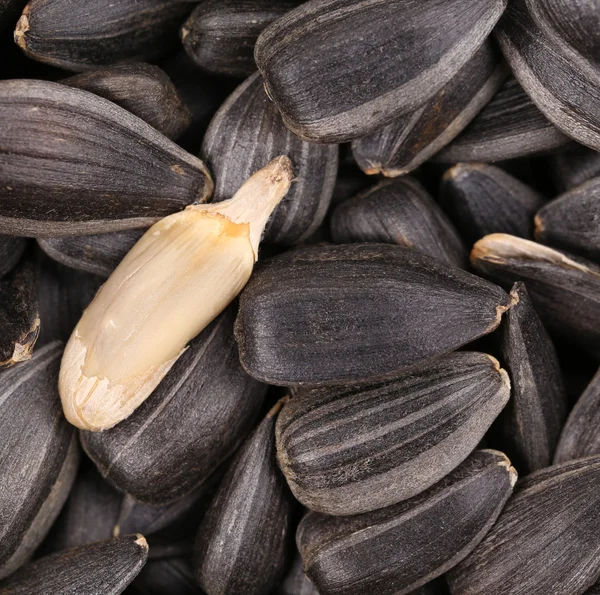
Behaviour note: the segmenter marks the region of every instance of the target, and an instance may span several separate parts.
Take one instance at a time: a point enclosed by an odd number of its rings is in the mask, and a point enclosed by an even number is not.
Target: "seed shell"
[[[305,571],[320,593],[331,595],[344,595],[351,591],[355,595],[405,595],[446,572],[471,552],[490,529],[510,495],[516,479],[516,472],[501,452],[484,450],[475,452],[455,471],[427,491],[412,499],[393,506],[365,514],[348,517],[330,517],[312,512],[305,516],[299,525],[296,538],[302,555]]]
[[[6,236],[0,235],[0,278],[10,272],[19,261],[24,253],[28,240],[25,238],[13,236]]]

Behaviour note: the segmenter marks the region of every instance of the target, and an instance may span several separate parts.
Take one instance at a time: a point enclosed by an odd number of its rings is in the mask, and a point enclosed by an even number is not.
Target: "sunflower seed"
[[[293,562],[283,580],[273,593],[273,595],[320,595],[315,587],[304,573],[302,566],[302,560],[298,551]]]
[[[564,192],[595,177],[600,176],[600,153],[583,146],[573,143],[573,146],[561,152],[554,154],[550,159],[550,168],[554,173],[554,178],[560,192]]]
[[[376,242],[397,244],[418,250],[454,266],[465,268],[467,263],[466,251],[458,234],[443,212],[422,186],[414,179],[406,177],[397,180],[383,182],[355,198],[344,202],[336,208],[332,215],[330,224],[333,241],[337,243],[366,242]]]
[[[456,471],[427,491],[412,499],[384,509],[351,517],[330,517],[312,512],[303,518],[297,532],[297,540],[303,559],[305,571],[320,593],[339,595],[351,592],[355,595],[403,595],[439,576],[455,565],[472,551],[490,529],[509,497],[516,479],[516,473],[505,456],[500,451],[475,451]]]
[[[170,557],[158,559],[149,559],[134,582],[135,592],[144,595],[163,595],[167,594],[178,595],[205,595],[195,580],[191,565],[185,557]]]
[[[205,202],[212,192],[212,181],[203,163],[181,149],[144,122],[110,101],[85,91],[46,81],[15,80],[0,82],[0,183],[7,191],[0,194],[0,231],[22,235],[47,236],[105,232],[145,226],[196,201]]]
[[[474,55],[491,31],[506,6],[506,0],[458,0],[415,2],[400,0],[369,1],[357,3],[353,0],[312,0],[289,12],[264,30],[257,41],[255,52],[256,62],[264,77],[267,91],[281,111],[284,120],[291,130],[302,138],[320,142],[341,142],[364,136],[423,105],[447,84]]]
[[[2,277],[12,270],[21,258],[27,245],[27,239],[21,237],[0,235],[0,278]]]

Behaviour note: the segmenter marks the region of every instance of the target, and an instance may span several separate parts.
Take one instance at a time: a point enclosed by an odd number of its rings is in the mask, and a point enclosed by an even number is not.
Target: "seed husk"
[[[106,278],[110,276],[114,270],[145,232],[144,230],[126,230],[126,231],[103,234],[84,235],[39,239],[38,243],[44,252],[54,260],[62,265]]]
[[[123,592],[140,571],[146,561],[149,547],[142,535],[130,535],[98,542],[47,556],[39,559],[23,568],[0,585],[1,595],[30,595],[43,593],[47,595],[77,595],[97,593],[104,595],[117,595]]]
[[[28,561],[51,527],[66,499],[76,475],[79,453],[76,433],[63,417],[56,388],[62,344],[52,343],[36,352],[30,361],[6,370],[0,377],[0,476],[3,480],[0,495],[0,578],[6,577]]]
[[[495,359],[483,353],[460,352],[444,356],[384,384],[367,384],[299,390],[279,415],[276,429],[278,462],[295,497],[309,509],[331,515],[353,515],[383,508],[419,494],[450,473],[473,451],[509,399],[510,381]]]
[[[335,209],[331,217],[330,226],[333,241],[337,243],[368,242],[391,243],[413,248],[454,266],[465,268],[467,264],[466,250],[458,234],[441,209],[419,182],[407,176],[397,180],[383,182],[355,198],[344,202]]]
[[[510,77],[501,88],[458,137],[435,156],[434,160],[449,163],[464,161],[493,162],[540,154],[569,143],[570,139],[557,129],[542,113],[532,101],[519,83],[514,77]]]
[[[465,66],[432,98],[413,112],[404,115],[370,135],[355,140],[352,144],[353,155],[361,169],[369,174],[381,173],[388,177],[396,177],[410,172],[426,161],[454,139],[473,119],[502,85],[509,71],[498,50],[490,41],[486,41]]]
[[[144,595],[163,595],[167,594],[180,595],[205,595],[195,580],[190,562],[184,556],[156,559],[149,559],[133,583],[135,589],[134,593],[140,593]]]
[[[255,59],[264,78],[267,91],[280,110],[286,125],[301,138],[318,142],[343,142],[364,136],[423,105],[447,84],[473,56],[482,45],[506,6],[505,0],[449,0],[442,3],[430,0],[418,3],[407,3],[402,0],[389,0],[356,4],[355,0],[312,0],[289,12],[264,30],[256,43]]]
[[[171,139],[177,138],[191,123],[191,113],[183,103],[174,85],[164,71],[153,65],[142,63],[138,64],[121,64],[76,75],[62,80],[62,84],[86,90],[114,102],[140,118]]]
[[[469,245],[487,235],[494,233],[505,233],[524,238],[533,239],[533,216],[546,203],[541,195],[519,180],[497,167],[479,163],[460,163],[445,172],[442,180],[440,198],[440,203]]]
[[[535,218],[536,229],[535,234],[537,240],[545,244],[580,255],[593,260],[600,261],[600,177],[596,177],[560,196],[543,207],[537,214]]]
[[[384,244],[314,245],[293,250],[266,261],[255,274],[242,295],[235,330],[242,365],[250,375],[271,384],[287,386],[302,384],[341,383],[393,376],[407,367],[450,351],[494,330],[499,325],[501,314],[511,305],[508,295],[498,287],[474,276],[409,248]]]
[[[31,257],[25,256],[17,266],[9,273],[0,279],[0,330],[0,368],[8,367],[31,358],[32,352],[40,332],[40,318],[36,288],[36,281],[35,266]]]
[[[271,410],[235,456],[200,527],[196,538],[194,568],[197,580],[208,595],[223,595],[231,593],[240,593],[261,595],[270,592],[284,574],[288,560],[290,547],[293,540],[292,525],[293,499],[277,466],[275,455],[275,421],[284,401],[280,401]]]
[[[0,184],[9,190],[0,194],[0,232],[41,237],[76,234],[97,233],[147,226],[159,219],[194,202],[205,202],[211,195],[213,184],[207,169],[199,159],[188,154],[149,125],[119,106],[89,92],[46,81],[13,80],[0,82],[0,151],[3,155],[3,166],[0,170]]]
[[[195,64],[204,70],[218,74],[243,77],[250,75],[257,69],[254,59],[254,45],[261,31],[267,26],[290,10],[301,4],[301,0],[254,0],[250,2],[243,0],[207,0],[198,5],[181,28],[181,40],[186,51]]]
[[[0,278],[2,277],[12,270],[21,258],[27,245],[28,239],[20,237],[0,235]]]
[[[600,478],[600,457],[596,456],[542,469],[520,480],[515,490],[494,526],[475,550],[447,576],[453,595],[479,595],[483,593],[508,594],[546,595],[550,593],[580,595],[595,582],[600,574],[600,518],[597,513]]]
[[[600,69],[585,57],[562,42],[559,35],[548,36],[535,22],[528,7],[532,2],[524,0],[511,1],[495,30],[496,38],[515,76],[542,113],[563,133],[579,142],[600,151],[600,97],[596,91],[600,86]]]
[[[17,24],[14,34],[15,43],[19,45],[29,58],[67,70],[82,71],[123,61],[144,60],[157,57],[170,51],[177,44],[177,29],[192,7],[188,2],[180,0],[122,0],[118,2],[111,0],[96,0],[92,6],[68,0],[30,0]]]
[[[295,557],[283,580],[274,591],[272,595],[320,595],[310,580],[305,574],[302,565],[302,559],[298,551]]]
[[[272,243],[294,244],[305,240],[319,227],[329,207],[338,169],[338,147],[334,145],[319,145],[301,140],[289,131],[283,122],[276,107],[265,94],[261,77],[256,73],[239,86],[221,107],[211,122],[203,141],[201,155],[216,178],[213,203],[230,198],[245,180],[264,164],[278,155],[287,154],[292,162],[296,180],[285,198],[277,208],[265,231],[265,242]]]
[[[600,175],[600,153],[580,145],[573,144],[573,146],[563,151],[557,153],[550,158],[550,167],[554,174],[554,180],[560,192],[565,192],[576,186]]]
[[[471,255],[471,263],[478,272],[504,286],[508,286],[517,281],[525,282],[534,307],[549,331],[595,352],[600,350],[600,273],[600,267],[594,264],[533,242],[505,234],[492,234],[478,241],[473,248]]]
[[[351,592],[355,595],[400,595],[407,594],[447,571],[459,562],[473,550],[490,529],[510,495],[516,479],[516,473],[505,456],[498,451],[476,451],[456,470],[427,491],[412,499],[393,506],[365,514],[348,517],[330,517],[312,512],[305,516],[298,527],[297,540],[303,559],[305,571],[321,593],[340,595]]]
[[[61,367],[59,389],[67,419],[81,429],[96,431],[110,428],[127,418],[152,392],[185,350],[186,345],[226,308],[248,281],[258,254],[258,244],[269,216],[288,190],[293,175],[288,157],[278,157],[250,178],[229,201],[208,205],[195,205],[162,220],[147,231],[108,279],[84,313],[67,344]]]

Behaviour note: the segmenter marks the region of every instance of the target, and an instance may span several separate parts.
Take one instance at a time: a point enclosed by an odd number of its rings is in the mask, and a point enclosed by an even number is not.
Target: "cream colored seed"
[[[259,242],[270,215],[288,190],[292,179],[291,163],[287,157],[279,157],[251,177],[231,199],[222,203],[189,206],[185,211],[166,217],[149,229],[127,255],[99,291],[74,330],[64,352],[59,379],[59,390],[66,418],[78,428],[95,431],[110,428],[130,415],[151,393],[185,349],[188,342],[204,329],[237,295],[248,281],[257,257]]]

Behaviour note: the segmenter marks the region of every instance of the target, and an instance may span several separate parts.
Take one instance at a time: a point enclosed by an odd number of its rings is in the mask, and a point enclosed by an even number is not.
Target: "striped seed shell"
[[[555,199],[542,208],[535,217],[536,228],[535,233],[536,239],[557,248],[595,260],[600,262],[600,176],[580,185]]]
[[[299,390],[284,407],[278,419],[276,429],[278,462],[295,497],[309,509],[331,515],[353,515],[383,508],[419,494],[447,475],[473,451],[509,399],[510,387],[508,376],[495,359],[482,353],[458,352],[444,356],[384,384],[360,384]]]
[[[515,490],[494,526],[475,550],[459,565],[449,572],[448,578],[452,595],[479,595],[486,593],[497,595],[538,595],[559,594],[580,595],[595,582],[600,574],[600,518],[598,512],[600,489],[600,456],[570,462],[540,470],[519,481]]]
[[[141,63],[139,64],[121,64],[80,74],[61,80],[62,84],[86,90],[114,102],[143,120],[171,139],[176,138],[190,125],[192,117],[190,111],[183,103],[174,85],[164,71],[153,65]]]
[[[343,142],[364,136],[423,105],[447,84],[473,56],[483,43],[506,7],[506,0],[426,0],[419,2],[396,0],[357,2],[353,0],[312,0],[289,12],[262,32],[256,44],[255,57],[269,96],[274,100],[291,130],[302,138],[319,142]]]
[[[458,468],[427,491],[412,499],[393,506],[365,514],[348,517],[330,517],[312,512],[305,516],[299,525],[296,538],[301,552],[306,573],[322,595],[344,595],[350,592],[354,595],[404,595],[446,572],[471,552],[490,529],[510,495],[516,479],[516,473],[505,456],[498,451],[476,451]]]
[[[193,6],[184,0],[138,0],[132,1],[96,0],[92,3],[81,3],[75,0],[30,0],[17,24],[14,34],[15,41],[30,58],[67,70],[82,71],[123,61],[143,60],[160,56],[175,47],[177,40],[177,28]]]
[[[292,532],[293,499],[277,466],[275,456],[275,425],[276,417],[283,403],[279,401],[271,410],[236,454],[199,529],[196,539],[194,567],[197,579],[207,595],[225,595],[231,593],[239,593],[260,595],[270,592],[284,574],[293,537]]]
[[[264,164],[278,155],[286,154],[291,160],[295,176],[295,182],[274,213],[266,228],[264,241],[270,243],[294,244],[306,239],[319,227],[328,209],[335,184],[338,167],[338,149],[336,145],[324,146],[300,140],[286,128],[276,107],[266,96],[260,75],[256,73],[239,86],[221,107],[211,122],[204,139],[201,153],[203,158],[215,177],[215,189],[213,203],[230,198],[246,179]]]
[[[394,376],[398,372],[412,365],[453,350],[496,329],[502,314],[511,304],[508,295],[498,287],[470,274],[409,248],[384,244],[314,245],[290,251],[267,261],[256,271],[242,295],[235,330],[242,365],[253,376],[271,384],[288,386],[302,384],[340,383]]]
[[[410,172],[426,161],[454,139],[471,121],[500,88],[508,74],[508,69],[497,49],[490,41],[486,41],[465,66],[435,95],[413,112],[408,113],[369,135],[353,141],[352,146],[353,155],[361,169],[369,174],[381,173],[389,177],[396,177]]]
[[[305,574],[302,565],[302,559],[298,551],[295,557],[283,580],[274,591],[272,595],[320,595],[310,580]]]
[[[476,270],[504,286],[508,286],[517,281],[525,282],[534,307],[550,332],[568,339],[595,352],[600,351],[600,267],[591,262],[576,258],[533,242],[505,234],[492,234],[478,241],[473,248],[470,261]]]
[[[261,31],[267,26],[300,4],[302,0],[205,0],[198,5],[181,28],[181,40],[186,51],[192,60],[202,69],[212,73],[242,77],[252,74],[256,69],[254,58],[254,45]]]
[[[2,479],[0,493],[0,578],[6,577],[28,561],[51,527],[66,499],[76,475],[79,453],[75,429],[64,419],[56,387],[62,347],[61,343],[53,343],[37,351],[30,361],[11,368],[0,375],[0,475]]]
[[[454,266],[465,268],[467,264],[466,250],[458,234],[441,209],[419,182],[407,176],[397,180],[383,182],[355,198],[344,202],[335,209],[331,217],[330,226],[333,241],[337,243],[370,242],[391,243],[413,248]]]
[[[578,185],[600,175],[600,153],[583,146],[574,143],[568,149],[554,154],[550,159],[550,167],[554,175],[554,180],[560,192],[565,192]]]
[[[449,163],[464,161],[493,162],[534,155],[551,150],[569,143],[570,139],[557,129],[542,113],[531,100],[520,84],[514,77],[510,77],[501,88],[458,137],[435,156],[434,160]]]
[[[81,431],[82,445],[103,476],[119,488],[141,502],[156,506],[168,504],[190,492],[202,483],[237,447],[250,431],[259,412],[266,388],[247,376],[239,365],[237,348],[232,335],[233,313],[230,309],[219,317],[194,340],[151,395],[128,419],[111,429],[100,432]]]
[[[117,595],[123,592],[144,566],[148,552],[148,545],[142,535],[131,535],[123,537],[106,540],[50,555],[39,559],[23,568],[0,585],[0,595],[32,595],[36,594],[53,595]]]
[[[560,35],[549,35],[541,29],[533,19],[526,0],[515,0],[510,2],[495,31],[496,38],[514,74],[533,101],[546,117],[561,131],[575,140],[596,150],[600,150],[600,96],[597,91],[600,86],[600,67],[563,42]]]
[[[0,235],[0,278],[10,272],[19,261],[23,254],[27,245],[27,239],[21,237]]]
[[[140,593],[144,595],[205,595],[196,581],[189,561],[184,557],[170,557],[158,559],[149,559],[133,583],[135,588],[134,593]]]
[[[440,196],[440,203],[469,246],[486,235],[494,233],[505,233],[533,240],[534,227],[533,218],[535,214],[545,203],[541,195],[519,180],[497,167],[478,163],[460,163],[445,172],[442,180]]]
[[[86,91],[47,81],[13,80],[0,82],[0,187],[0,232],[41,237],[106,232],[148,226],[155,221],[194,202],[205,202],[210,196],[214,185],[207,170],[200,160],[187,153],[140,119],[109,101]]]

